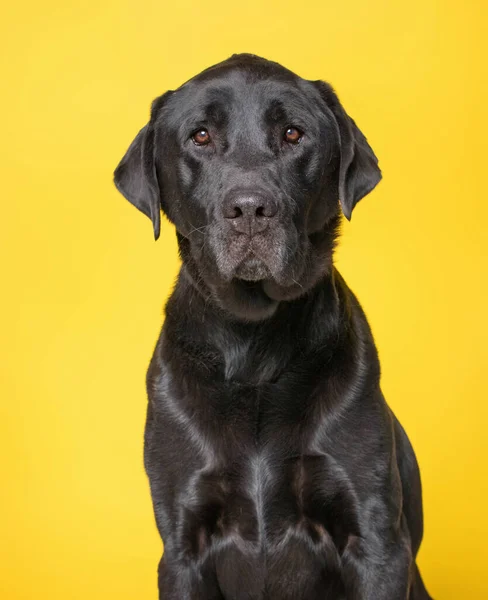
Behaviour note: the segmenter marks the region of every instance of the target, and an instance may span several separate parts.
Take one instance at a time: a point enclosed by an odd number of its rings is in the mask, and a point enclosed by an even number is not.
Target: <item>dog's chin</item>
[[[271,273],[267,265],[260,259],[256,257],[250,257],[239,264],[234,274],[235,278],[243,281],[252,282],[259,282],[271,278]]]
[[[308,289],[317,281],[319,273],[317,271],[310,273],[301,273],[305,276],[296,280],[282,271],[274,273],[266,263],[255,256],[247,258],[243,261],[229,273],[223,273],[216,271],[209,277],[209,271],[202,270],[203,276],[193,278],[197,286],[200,279],[206,282],[213,298],[219,307],[235,319],[250,322],[256,322],[271,318],[275,313],[281,302],[295,300],[307,293]]]

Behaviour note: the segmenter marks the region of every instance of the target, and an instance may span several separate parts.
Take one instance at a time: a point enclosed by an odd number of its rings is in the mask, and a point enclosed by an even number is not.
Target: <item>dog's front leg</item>
[[[343,577],[346,589],[346,596],[348,600],[409,600],[414,566],[409,539],[408,535],[400,534],[387,541],[377,539],[371,540],[355,538],[351,539],[343,555]]]
[[[206,565],[191,564],[187,561],[173,561],[170,557],[163,555],[158,567],[158,578],[159,600],[225,600],[218,585],[215,572]]]

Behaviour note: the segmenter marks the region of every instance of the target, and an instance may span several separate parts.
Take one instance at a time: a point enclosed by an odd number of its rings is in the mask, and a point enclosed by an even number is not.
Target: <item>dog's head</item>
[[[153,101],[149,123],[140,131],[115,171],[115,184],[121,193],[152,220],[156,240],[160,234],[160,208],[176,227],[182,260],[193,283],[227,312],[245,320],[259,320],[272,315],[280,301],[293,299],[304,293],[331,269],[333,248],[341,211],[349,219],[356,203],[376,186],[381,178],[378,162],[365,137],[344,110],[331,87],[325,82],[304,80],[276,63],[251,55],[237,55],[204,71],[173,92],[169,92]]]

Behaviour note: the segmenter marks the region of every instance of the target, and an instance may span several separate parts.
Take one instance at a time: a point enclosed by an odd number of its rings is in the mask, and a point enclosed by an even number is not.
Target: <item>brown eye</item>
[[[201,146],[210,143],[211,139],[209,133],[206,129],[202,128],[194,133],[192,136],[192,140],[193,140],[195,144]]]
[[[285,130],[284,135],[284,141],[291,144],[295,144],[299,143],[302,137],[302,132],[298,129],[294,127],[289,127]]]

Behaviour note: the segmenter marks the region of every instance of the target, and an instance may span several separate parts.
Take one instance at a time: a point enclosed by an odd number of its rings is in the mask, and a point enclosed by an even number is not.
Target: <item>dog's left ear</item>
[[[156,154],[154,124],[158,116],[159,112],[170,92],[167,92],[153,102],[151,108],[151,117],[149,123],[140,130],[114,172],[114,182],[120,193],[142,212],[152,220],[155,240],[159,239],[161,219],[161,193],[156,172]]]
[[[363,133],[359,129],[352,118],[347,115],[331,86],[325,82],[319,81],[316,83],[324,100],[331,111],[337,123],[339,131],[341,152],[339,174],[339,198],[344,215],[350,220],[352,212],[356,204],[376,187],[382,177],[377,158]]]

